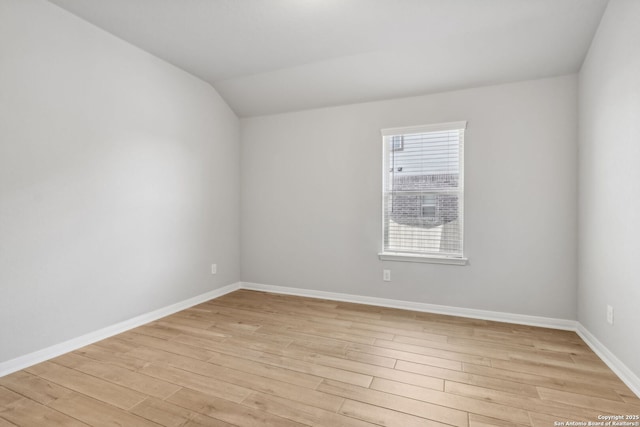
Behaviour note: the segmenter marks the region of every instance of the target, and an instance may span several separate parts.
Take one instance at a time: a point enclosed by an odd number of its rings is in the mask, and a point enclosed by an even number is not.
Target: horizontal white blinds
[[[383,213],[384,252],[409,253],[456,257],[463,257],[463,150],[465,121],[407,128],[383,130],[384,152]]]

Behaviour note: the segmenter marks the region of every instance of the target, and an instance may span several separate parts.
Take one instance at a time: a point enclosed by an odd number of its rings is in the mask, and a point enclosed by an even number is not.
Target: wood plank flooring
[[[640,415],[640,401],[575,333],[486,321],[242,290],[238,291],[10,375],[0,378],[0,426],[301,426],[455,426],[459,427],[514,426],[554,426],[554,422],[580,421],[597,423],[599,415]]]

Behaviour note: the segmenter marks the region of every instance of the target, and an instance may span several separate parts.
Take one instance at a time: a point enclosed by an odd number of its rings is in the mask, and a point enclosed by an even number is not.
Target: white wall
[[[239,172],[239,120],[210,86],[42,0],[0,0],[0,362],[7,360],[191,297],[239,280]],[[210,275],[210,263],[218,262],[218,275]]]
[[[252,118],[242,120],[241,260],[243,281],[411,301],[568,319],[576,317],[577,257],[577,76],[568,76],[439,94]],[[379,261],[377,255],[381,248],[381,128],[469,120],[465,140],[466,188],[465,211],[467,267]],[[392,283],[382,282],[382,267],[392,269]]]
[[[580,74],[579,106],[580,110],[579,202],[580,222],[578,317],[580,322],[640,378],[640,114],[640,2],[636,0],[611,0],[609,4]],[[614,326],[606,323],[606,304],[614,306]]]

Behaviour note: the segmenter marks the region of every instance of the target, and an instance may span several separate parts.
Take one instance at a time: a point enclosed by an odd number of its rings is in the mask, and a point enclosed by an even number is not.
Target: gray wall
[[[239,120],[209,85],[106,33],[42,0],[0,0],[0,361],[4,361],[165,306],[239,280]],[[210,275],[210,263],[218,262],[218,275]]]
[[[640,2],[636,0],[611,0],[609,4],[580,75],[580,125],[579,192],[580,230],[578,313],[579,321],[636,374],[640,376],[640,225],[640,42]],[[606,321],[606,304],[614,306],[614,325],[610,326]]]
[[[260,117],[242,120],[241,260],[243,281],[403,300],[568,319],[576,318],[577,256],[577,79],[576,75],[432,95]],[[468,120],[465,153],[465,218],[467,267],[379,261],[377,255],[381,248],[381,181],[382,147],[380,128]],[[382,282],[382,268],[391,268],[392,282]]]

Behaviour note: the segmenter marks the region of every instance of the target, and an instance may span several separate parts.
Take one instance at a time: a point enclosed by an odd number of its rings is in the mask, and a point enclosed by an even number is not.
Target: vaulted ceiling
[[[48,0],[101,28],[201,78],[214,86],[238,115],[249,116],[430,93],[482,85],[568,74],[579,70],[608,0],[108,0]]]

